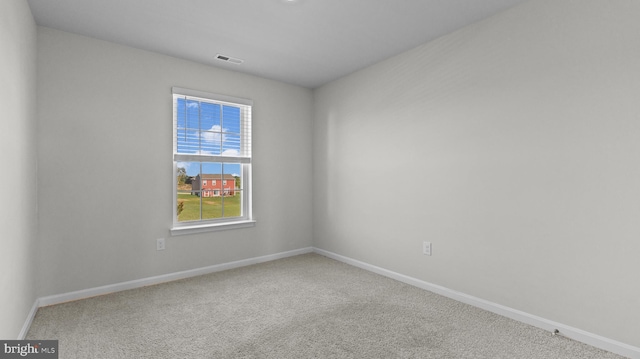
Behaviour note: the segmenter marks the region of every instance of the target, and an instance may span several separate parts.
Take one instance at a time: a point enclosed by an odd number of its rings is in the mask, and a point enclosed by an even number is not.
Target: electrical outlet
[[[423,254],[429,256],[433,255],[432,254],[432,247],[431,242],[424,241],[423,244]]]
[[[157,241],[157,249],[158,251],[166,249],[165,248],[165,239],[163,238],[158,238]]]

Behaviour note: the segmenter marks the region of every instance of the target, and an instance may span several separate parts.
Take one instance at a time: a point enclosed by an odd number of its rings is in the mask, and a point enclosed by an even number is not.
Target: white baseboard
[[[39,298],[36,303],[38,307],[48,306],[95,296],[153,285],[162,283],[226,270],[280,259],[284,258],[312,252],[313,248],[309,247],[300,249],[252,258],[226,263],[200,268],[151,277],[82,290],[66,293],[48,296]]]
[[[36,299],[34,302],[26,320],[18,336],[17,340],[24,340],[32,323],[38,308],[39,308],[39,299]]]
[[[289,257],[313,252],[365,270],[385,276],[413,286],[433,292],[450,298],[551,332],[558,330],[560,334],[568,338],[630,358],[640,359],[640,348],[623,343],[543,318],[446,288],[347,257],[314,247],[300,249],[200,268],[98,287],[50,296],[43,297],[36,299],[19,335],[18,339],[24,339],[39,307],[58,304],[71,301],[126,290],[227,270]]]
[[[546,330],[552,333],[557,329],[562,336],[623,356],[636,359],[640,359],[640,348],[623,343],[543,318],[495,303],[459,292],[434,284],[401,274],[363,262],[318,248],[313,248],[313,252],[362,269],[429,291],[503,316],[521,322]]]

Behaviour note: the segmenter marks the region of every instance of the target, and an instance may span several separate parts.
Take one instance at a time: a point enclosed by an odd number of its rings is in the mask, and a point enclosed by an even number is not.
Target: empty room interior
[[[25,339],[39,310],[165,282],[282,261],[294,266],[300,258],[328,268],[351,267],[457,301],[576,342],[630,358],[640,357],[640,2],[631,0],[348,1],[286,0],[207,1],[1,0],[0,5],[0,147],[5,155],[4,194],[0,212],[0,340]],[[227,110],[237,103],[243,128],[238,152],[223,146],[235,136],[220,124],[198,132],[200,147],[215,128],[220,151],[180,153],[181,107],[218,105]],[[196,220],[180,220],[185,198],[195,205]],[[205,189],[206,180],[237,183],[229,190]],[[221,217],[203,217],[208,203],[222,203]],[[309,285],[316,291],[325,278],[311,272]],[[204,170],[221,162],[222,172]],[[389,357],[421,357],[396,352]],[[184,158],[192,162],[182,174]]]

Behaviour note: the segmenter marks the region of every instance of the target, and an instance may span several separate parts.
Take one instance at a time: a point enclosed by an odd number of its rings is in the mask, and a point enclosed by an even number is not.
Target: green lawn
[[[202,219],[212,219],[225,217],[237,217],[241,215],[241,195],[239,191],[235,196],[202,198]],[[186,193],[178,193],[177,203],[184,201],[184,208],[178,217],[178,221],[185,221],[200,220],[200,197]],[[223,202],[224,204],[224,216],[223,213]]]

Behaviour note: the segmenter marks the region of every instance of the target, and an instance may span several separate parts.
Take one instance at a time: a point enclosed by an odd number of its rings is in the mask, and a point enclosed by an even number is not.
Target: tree
[[[186,169],[182,167],[179,167],[177,171],[177,174],[178,184],[182,185],[186,183],[187,178]]]
[[[177,205],[177,215],[179,218],[179,216],[184,209],[184,201],[179,201]]]
[[[237,188],[241,188],[241,178],[238,176],[234,176],[235,180],[235,187]]]

